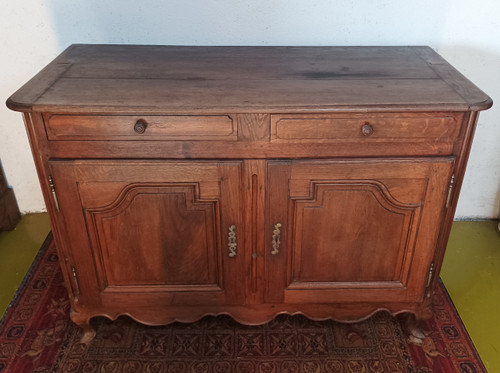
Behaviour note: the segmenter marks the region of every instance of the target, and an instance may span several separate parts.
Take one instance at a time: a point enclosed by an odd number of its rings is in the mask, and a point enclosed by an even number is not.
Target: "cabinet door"
[[[75,292],[86,298],[84,304],[119,305],[125,301],[138,305],[181,305],[242,303],[244,280],[235,279],[242,270],[242,255],[238,255],[244,245],[237,239],[243,236],[241,221],[240,195],[241,163],[235,162],[102,161],[51,161],[50,166],[65,227],[64,245],[69,248],[67,261],[75,268],[79,284]]]
[[[416,160],[305,161],[273,162],[268,163],[268,178],[269,184],[266,271],[269,282],[266,295],[269,302],[283,303],[376,302],[413,302],[422,300],[435,250],[441,219],[445,206],[453,158]]]

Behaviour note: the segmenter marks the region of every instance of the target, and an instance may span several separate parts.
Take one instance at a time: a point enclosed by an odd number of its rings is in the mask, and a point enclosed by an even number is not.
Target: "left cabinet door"
[[[244,268],[242,251],[244,246],[241,219],[241,162],[87,160],[69,161],[50,161],[49,169],[52,175],[60,209],[57,222],[65,255],[64,262],[70,278],[76,278],[71,285],[76,302],[90,309],[110,309],[129,311],[135,307],[193,306],[200,305],[244,304],[244,278],[237,278]]]

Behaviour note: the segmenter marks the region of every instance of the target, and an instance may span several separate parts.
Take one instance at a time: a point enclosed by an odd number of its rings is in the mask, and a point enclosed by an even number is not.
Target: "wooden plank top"
[[[492,104],[491,99],[450,65],[429,47],[208,47],[121,45],[84,45],[74,44],[66,50],[7,100],[7,107],[17,111],[31,111],[85,113],[169,113],[176,114],[215,113],[248,113],[372,111],[417,111],[440,110],[474,111],[488,109]]]

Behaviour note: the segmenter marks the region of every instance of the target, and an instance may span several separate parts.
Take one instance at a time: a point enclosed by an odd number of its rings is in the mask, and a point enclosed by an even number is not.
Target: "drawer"
[[[271,142],[305,142],[309,143],[348,142],[366,142],[370,143],[383,142],[452,142],[459,136],[462,114],[452,113],[427,113],[417,114],[395,113],[381,113],[377,114],[334,114],[294,115],[290,114],[282,115],[271,115]]]
[[[158,116],[84,115],[48,114],[44,114],[44,121],[48,139],[53,141],[62,140],[184,140],[214,140],[237,141],[237,136],[236,122],[229,116],[224,115],[204,116]]]

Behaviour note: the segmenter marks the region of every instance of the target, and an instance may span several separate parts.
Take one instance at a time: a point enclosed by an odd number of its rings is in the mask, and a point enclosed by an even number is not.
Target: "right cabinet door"
[[[276,303],[399,302],[417,302],[423,299],[446,202],[453,165],[453,157],[410,160],[388,160],[269,161],[267,169],[269,188],[267,198],[267,220],[266,275],[269,280],[266,290],[267,302]]]

